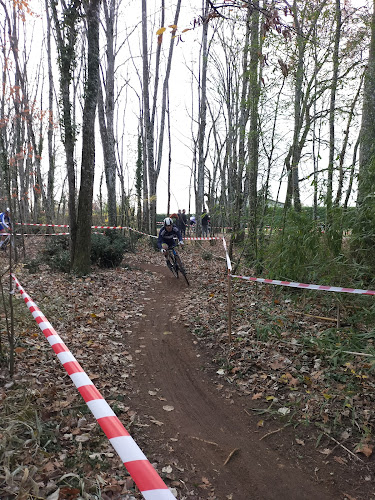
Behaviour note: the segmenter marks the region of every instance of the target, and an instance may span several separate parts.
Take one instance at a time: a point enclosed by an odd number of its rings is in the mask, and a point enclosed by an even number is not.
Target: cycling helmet
[[[163,222],[164,226],[165,227],[169,226],[173,226],[173,221],[170,217],[166,217],[168,218],[165,218]]]

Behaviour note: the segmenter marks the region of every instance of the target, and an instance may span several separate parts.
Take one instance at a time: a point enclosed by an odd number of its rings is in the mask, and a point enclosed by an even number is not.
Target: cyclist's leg
[[[173,249],[173,246],[170,246],[168,252],[170,261],[169,262],[169,266],[168,266],[174,275],[178,278],[178,267],[176,263],[176,255]]]
[[[4,234],[3,234],[5,231],[4,225],[3,227],[0,223],[0,249],[1,247],[4,251],[5,249],[5,245],[3,248],[4,241],[6,240],[7,236]]]

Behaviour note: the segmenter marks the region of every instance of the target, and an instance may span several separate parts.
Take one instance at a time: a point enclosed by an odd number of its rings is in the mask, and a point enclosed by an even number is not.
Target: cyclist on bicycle
[[[6,249],[2,247],[4,241],[7,237],[7,234],[1,234],[4,233],[10,233],[11,231],[10,212],[10,208],[6,208],[5,212],[0,213],[0,233],[1,235],[0,248]]]
[[[167,249],[175,247],[175,240],[177,236],[179,242],[179,246],[184,244],[181,234],[180,230],[173,224],[173,220],[169,217],[164,219],[162,228],[160,229],[157,243],[159,248],[164,255],[167,262],[169,262],[168,258],[168,254]]]

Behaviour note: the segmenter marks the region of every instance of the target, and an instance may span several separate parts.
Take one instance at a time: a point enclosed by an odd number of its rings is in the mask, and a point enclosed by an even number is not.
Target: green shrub
[[[105,268],[110,268],[119,266],[123,258],[124,253],[131,251],[131,242],[129,237],[126,237],[117,231],[109,230],[103,235],[92,235],[91,256],[91,260],[92,264],[96,264],[100,267]]]
[[[70,258],[69,241],[68,237],[64,236],[57,237],[52,237],[48,239],[43,252],[43,257],[44,263],[48,265],[52,269],[67,273],[70,271]]]
[[[207,261],[212,260],[213,256],[211,252],[205,250],[205,251],[202,252],[201,256],[203,260]]]
[[[265,266],[269,271],[270,277],[278,279],[287,279],[301,281],[307,280],[312,278],[314,265],[321,243],[321,234],[317,229],[313,221],[306,214],[290,211],[287,216],[283,230],[275,232],[270,241],[265,253]]]
[[[35,274],[39,272],[40,264],[41,266],[42,262],[41,258],[35,258],[28,261],[24,264],[24,267],[28,270],[30,274]]]
[[[94,234],[91,239],[91,263],[103,268],[109,268],[118,266],[121,262],[125,252],[131,251],[131,242],[129,237],[126,237],[117,231],[112,230],[108,230],[104,235]],[[45,263],[53,269],[68,273],[70,270],[70,260],[69,239],[60,237],[48,240],[43,255]]]

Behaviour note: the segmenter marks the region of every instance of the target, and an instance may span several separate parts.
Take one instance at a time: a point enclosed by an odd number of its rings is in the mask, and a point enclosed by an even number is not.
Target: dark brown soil
[[[313,429],[284,427],[283,421],[271,420],[263,427],[257,426],[260,418],[256,413],[257,403],[239,392],[231,384],[220,378],[211,360],[209,348],[202,341],[195,338],[175,315],[175,305],[187,292],[185,281],[174,278],[167,268],[145,264],[142,269],[162,275],[157,288],[146,293],[145,298],[149,305],[144,311],[144,317],[126,337],[126,343],[135,355],[133,359],[135,366],[130,405],[137,413],[137,424],[130,432],[151,461],[163,455],[163,462],[172,465],[164,476],[168,485],[175,486],[181,498],[253,500],[349,499],[375,498],[374,483],[365,482],[365,476],[372,472],[365,467],[361,470],[353,457],[345,467],[317,452],[313,440]],[[188,293],[194,292],[194,279]]]

